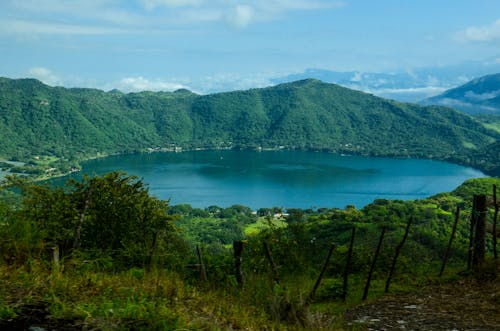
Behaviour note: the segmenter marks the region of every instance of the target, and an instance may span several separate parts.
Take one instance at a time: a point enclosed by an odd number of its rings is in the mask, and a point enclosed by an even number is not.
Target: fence
[[[474,195],[469,225],[469,243],[467,263],[467,270],[478,271],[485,261],[486,253],[486,235],[490,232],[493,236],[493,253],[494,259],[498,259],[497,246],[497,238],[500,234],[497,224],[499,204],[497,200],[497,189],[494,184],[492,197],[485,195]],[[405,232],[399,244],[395,247],[394,254],[385,284],[385,293],[389,292],[391,283],[399,256],[411,230],[414,218],[410,217],[406,225]],[[343,273],[342,299],[345,303],[347,297],[352,255],[356,236],[356,228],[353,225]],[[233,244],[235,264],[235,272],[238,288],[242,289],[244,285],[244,279],[242,270],[244,243],[236,240]],[[363,293],[362,300],[367,299],[372,278],[387,228],[383,227],[374,253],[372,258]],[[449,257],[460,219],[461,209],[457,206],[454,215],[454,222],[446,250],[442,258],[439,278],[443,275]],[[335,247],[332,243],[320,273],[305,303],[313,301],[317,290],[321,283]],[[274,283],[279,284],[280,278],[268,243],[264,240],[263,245],[266,259],[269,264],[271,276]],[[197,246],[197,254],[199,262],[200,277],[206,282],[207,276],[199,248]],[[490,205],[494,210],[491,224],[486,223]]]

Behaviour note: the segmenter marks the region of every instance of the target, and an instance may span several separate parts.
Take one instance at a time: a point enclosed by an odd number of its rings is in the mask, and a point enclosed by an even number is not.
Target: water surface
[[[151,193],[161,199],[170,199],[172,204],[187,203],[200,208],[215,205],[226,207],[235,204],[242,204],[252,208],[271,207],[275,206],[289,208],[337,207],[342,208],[350,204],[360,208],[378,198],[407,200],[424,198],[440,192],[451,191],[467,179],[486,176],[481,172],[474,169],[444,162],[428,160],[378,158],[355,156],[343,156],[327,153],[288,151],[257,152],[253,151],[193,151],[191,152],[138,154],[108,157],[89,161],[83,164],[83,171],[75,176],[81,176],[82,173],[99,174],[120,170],[143,179],[149,185]]]

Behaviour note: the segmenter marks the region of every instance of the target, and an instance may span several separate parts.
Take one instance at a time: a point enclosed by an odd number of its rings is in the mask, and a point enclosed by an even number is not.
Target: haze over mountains
[[[84,158],[100,153],[124,153],[149,149],[168,149],[174,146],[191,149],[198,148],[282,148],[319,150],[366,155],[436,158],[474,165],[472,155],[498,140],[499,133],[487,129],[473,118],[449,108],[437,106],[421,106],[393,101],[312,79],[277,85],[273,87],[207,95],[198,95],[186,90],[171,92],[146,92],[125,94],[118,91],[105,92],[93,89],[68,89],[60,87],[50,87],[32,79],[15,80],[2,78],[0,82],[0,157],[26,159],[35,155],[51,155],[73,159]],[[487,158],[482,164],[482,169],[489,171],[495,168],[495,162]]]
[[[352,71],[340,71],[320,69],[308,69],[303,72],[270,79],[274,83],[281,83],[294,81],[302,79],[313,78],[321,80],[325,82],[334,83],[353,89],[372,93],[378,96],[406,102],[415,102],[440,94],[447,90],[466,83],[478,77],[484,76],[496,72],[500,72],[500,62],[496,59],[491,59],[482,61],[472,61],[458,65],[439,66],[416,68],[398,72],[374,72]]]
[[[446,91],[439,95],[423,100],[421,104],[434,104],[448,106],[470,114],[496,114],[500,115],[500,73],[477,78],[465,84]]]

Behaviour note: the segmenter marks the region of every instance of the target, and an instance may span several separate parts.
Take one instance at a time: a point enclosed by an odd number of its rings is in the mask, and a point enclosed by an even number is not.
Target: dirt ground
[[[498,265],[495,273],[484,273],[478,276],[470,276],[451,283],[441,284],[433,284],[424,286],[414,293],[401,295],[387,295],[377,300],[351,309],[343,316],[348,324],[369,330],[454,330],[458,331],[469,330],[500,330],[500,278]]]

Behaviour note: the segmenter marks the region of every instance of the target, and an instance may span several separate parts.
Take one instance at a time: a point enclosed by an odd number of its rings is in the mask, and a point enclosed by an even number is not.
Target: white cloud
[[[233,26],[239,28],[243,28],[249,25],[254,19],[255,15],[255,11],[253,7],[246,5],[237,5],[234,9],[230,11],[226,17],[228,22]]]
[[[54,86],[59,85],[61,85],[61,81],[59,77],[50,70],[46,68],[42,67],[34,67],[30,69],[29,68],[28,74],[32,77],[37,79],[48,85]]]
[[[499,110],[494,107],[487,106],[481,105],[476,104],[478,103],[470,103],[455,99],[447,98],[443,98],[438,101],[439,104],[442,105],[454,108],[455,107],[460,108],[471,108],[479,110],[489,111],[493,111],[494,112]]]
[[[225,8],[226,1],[220,0],[219,4],[213,7],[224,11],[228,22],[233,26],[239,28],[243,28],[254,22],[277,20],[282,18],[287,12],[294,11],[304,11],[330,9],[341,7],[345,5],[345,2],[341,1],[299,0],[255,0],[251,2],[241,1],[234,1],[237,3],[230,9]]]
[[[9,34],[32,35],[91,35],[114,34],[131,33],[135,31],[121,28],[97,26],[68,24],[65,23],[51,22],[29,21],[25,20],[5,20],[0,23],[0,33]]]
[[[169,7],[179,7],[198,6],[202,4],[204,0],[141,0],[142,5],[143,3],[144,8],[148,10],[152,10],[158,7],[164,6]]]
[[[111,89],[115,88],[124,92],[154,91],[173,91],[184,88],[189,89],[186,85],[178,82],[170,82],[157,79],[155,80],[150,80],[141,76],[137,77],[127,77],[120,80],[119,82],[112,84],[111,83],[112,87],[109,86],[105,89]]]
[[[363,77],[362,73],[358,72],[356,72],[352,78],[350,80],[353,82],[361,82],[363,78]]]
[[[202,77],[197,83],[197,89],[204,93],[209,93],[225,91],[242,90],[253,88],[261,88],[274,85],[271,80],[274,77],[279,76],[279,74],[271,72],[264,73],[259,73],[240,75],[242,74],[228,73]]]
[[[479,42],[500,41],[500,18],[493,23],[488,25],[482,26],[475,26],[469,27],[462,31],[456,34],[455,38],[460,41],[469,42]]]
[[[449,88],[445,87],[429,86],[424,87],[406,88],[395,89],[391,88],[375,89],[369,89],[366,91],[375,94],[407,94],[414,93],[423,94],[428,97],[436,95],[441,93],[447,90]]]
[[[38,19],[45,17],[50,20],[54,19],[74,22],[77,19],[86,19],[94,21],[99,21],[117,24],[122,24],[131,25],[148,22],[142,16],[122,8],[116,0],[89,0],[85,1],[73,0],[27,0],[23,1],[15,1],[14,8],[24,17],[29,17],[29,12],[34,13]]]
[[[428,75],[427,78],[427,85],[430,86],[436,86],[440,84],[440,82],[438,78],[431,75]]]
[[[495,98],[500,95],[500,90],[495,90],[497,91],[493,91],[484,93],[476,93],[473,91],[467,91],[464,95],[466,98],[479,101],[484,101],[486,100]]]
[[[113,34],[132,31],[143,33],[174,31],[177,27],[185,28],[194,24],[198,25],[207,23],[224,24],[241,29],[254,23],[282,19],[288,12],[331,9],[346,5],[342,0],[255,0],[251,1],[243,0],[136,0],[137,4],[146,10],[140,11],[134,10],[132,6],[123,6],[124,0],[28,0],[18,1],[11,0],[7,2],[11,10],[9,16],[0,18],[0,33],[35,35],[44,34],[65,35],[79,35]]]

